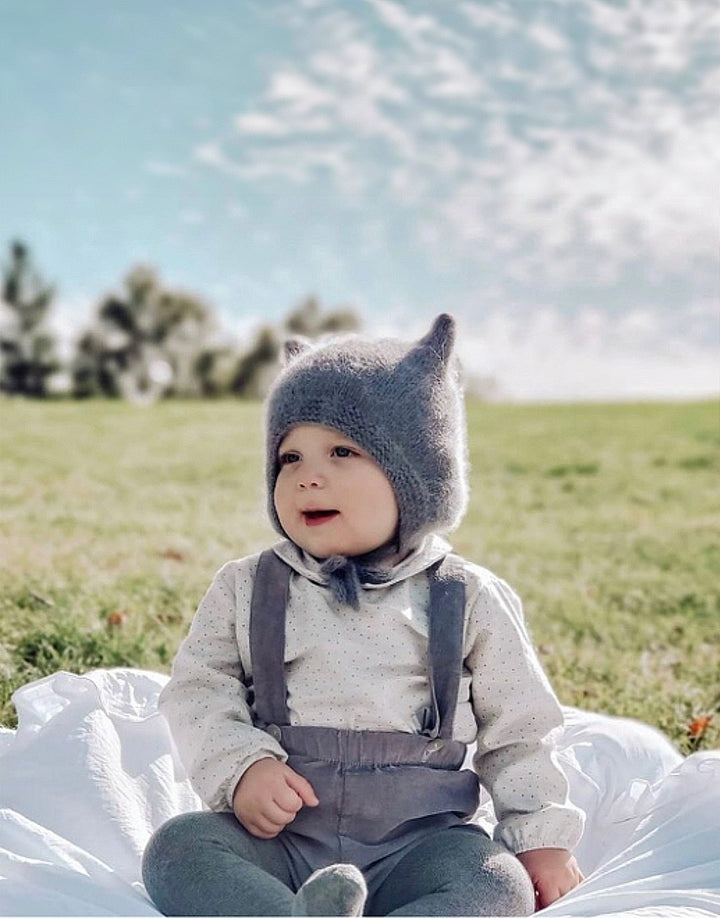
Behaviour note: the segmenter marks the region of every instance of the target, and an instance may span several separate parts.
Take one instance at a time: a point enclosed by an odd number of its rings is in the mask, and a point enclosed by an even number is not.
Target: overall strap
[[[448,555],[430,568],[429,641],[428,657],[432,700],[434,715],[432,735],[445,739],[452,738],[462,668],[465,609],[465,577],[462,564],[456,556]]]
[[[256,715],[263,724],[288,725],[287,688],[284,663],[285,649],[285,624],[291,568],[270,549],[261,553],[254,580],[250,614],[250,647]],[[430,584],[428,662],[430,688],[434,714],[432,735],[446,740],[452,737],[462,667],[465,605],[465,578],[461,563],[455,556],[449,555],[429,568]]]
[[[288,725],[289,721],[284,660],[285,652],[285,623],[291,568],[277,556],[273,550],[269,549],[261,553],[254,580],[250,614],[250,650],[256,715],[265,724]]]

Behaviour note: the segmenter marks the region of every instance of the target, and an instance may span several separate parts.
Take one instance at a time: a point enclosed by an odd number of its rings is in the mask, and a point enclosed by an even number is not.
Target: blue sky
[[[23,237],[59,293],[54,322],[67,338],[88,322],[94,304],[137,263],[153,264],[167,284],[193,290],[211,301],[228,331],[245,337],[263,321],[277,321],[306,294],[315,293],[326,306],[356,305],[370,331],[419,335],[438,310],[452,311],[461,326],[461,356],[470,375],[493,377],[508,398],[693,397],[720,391],[718,279],[718,157],[717,88],[720,83],[720,11],[715,0],[516,0],[439,2],[384,0],[264,0],[121,0],[0,0],[0,243]]]

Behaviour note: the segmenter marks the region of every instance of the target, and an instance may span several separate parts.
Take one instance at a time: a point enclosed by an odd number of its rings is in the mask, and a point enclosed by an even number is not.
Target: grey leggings
[[[148,893],[159,910],[166,915],[289,916],[298,879],[293,879],[285,849],[278,839],[263,840],[250,835],[231,813],[194,812],[175,817],[154,832],[143,857],[143,879]],[[367,915],[504,915],[530,915],[534,909],[533,888],[522,865],[511,853],[476,830],[460,826],[438,831],[411,848],[376,888],[370,888],[366,911]]]

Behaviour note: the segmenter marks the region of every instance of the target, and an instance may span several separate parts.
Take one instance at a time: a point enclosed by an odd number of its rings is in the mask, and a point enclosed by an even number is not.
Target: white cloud
[[[199,161],[237,179],[247,181],[284,180],[298,185],[304,184],[317,173],[329,174],[349,189],[353,189],[361,176],[355,173],[342,146],[313,148],[307,145],[300,148],[278,147],[265,150],[262,157],[251,158],[247,161],[235,161],[225,153],[219,142],[211,142],[195,147],[194,157]]]
[[[559,52],[567,50],[568,46],[567,40],[558,32],[544,23],[539,22],[532,25],[526,34],[534,42],[546,51],[553,52]]]
[[[466,2],[459,5],[458,10],[472,26],[482,32],[491,31],[504,35],[517,31],[518,27],[518,20],[509,13],[498,8],[494,8],[489,5],[475,2]]]
[[[356,93],[360,90],[369,98],[397,103],[407,101],[408,95],[399,85],[382,72],[382,64],[378,54],[369,42],[353,37],[340,48],[326,49],[311,56],[309,64],[314,74],[323,79],[328,80],[335,86],[346,86],[351,92]],[[326,102],[330,102],[333,94],[326,93]],[[332,101],[336,105],[337,96]]]
[[[288,127],[276,116],[256,112],[240,115],[235,120],[235,125],[242,134],[272,136],[282,136],[288,134]]]
[[[339,194],[359,199],[368,190],[413,215],[418,241],[442,262],[453,249],[470,258],[507,264],[511,277],[561,283],[591,275],[597,283],[612,282],[626,266],[643,260],[654,277],[715,259],[717,234],[713,209],[706,205],[716,187],[718,168],[715,86],[720,82],[720,61],[708,52],[720,38],[720,16],[712,0],[629,1],[622,7],[596,0],[580,0],[573,6],[577,24],[526,4],[510,8],[483,3],[463,3],[457,8],[465,29],[427,3],[409,8],[392,0],[369,0],[362,8],[375,16],[370,24],[357,7],[313,4],[310,10],[288,6],[297,25],[309,14],[313,19],[299,59],[279,66],[253,107],[235,117],[233,136],[197,147],[196,159],[240,179],[301,184],[329,177]],[[665,79],[696,62],[700,61],[677,87]],[[523,53],[530,43],[544,55],[542,67]],[[388,29],[400,42],[380,40]],[[489,57],[478,53],[479,42],[490,49]]]
[[[221,147],[220,142],[216,141],[209,141],[194,148],[193,155],[197,161],[209,166],[218,167],[224,169],[230,164]]]
[[[608,69],[612,68],[621,73],[633,70],[637,72],[682,73],[692,64],[696,50],[703,46],[713,51],[717,61],[717,42],[720,37],[720,8],[714,0],[693,0],[692,4],[683,0],[663,0],[657,3],[644,0],[631,0],[622,7],[599,0],[582,0],[589,20],[601,37],[608,36],[611,40],[596,51],[596,60]]]
[[[655,311],[638,310],[615,322],[589,307],[570,320],[555,309],[543,309],[529,317],[496,312],[477,325],[463,329],[459,339],[458,352],[468,377],[492,378],[496,381],[498,398],[523,401],[549,401],[655,399],[683,399],[713,397],[720,394],[720,349],[696,344],[675,336],[673,322],[660,319]]]
[[[462,170],[464,174],[439,209],[450,233],[470,247],[500,231],[499,248],[508,229],[512,248],[519,254],[528,247],[539,256],[527,264],[528,271],[559,281],[596,269],[610,276],[624,264],[644,258],[660,269],[685,270],[689,259],[715,259],[717,244],[716,212],[706,205],[716,187],[720,157],[717,151],[717,130],[714,118],[693,121],[677,107],[666,108],[665,99],[650,91],[626,111],[610,115],[610,132],[594,129],[572,131],[546,128],[533,139],[543,141],[542,149],[513,134],[503,118],[496,118],[489,126],[486,139],[492,156]]]
[[[432,62],[432,72],[427,82],[426,91],[427,95],[432,98],[450,98],[471,100],[488,93],[488,87],[486,83],[459,54],[446,48],[436,48]]]
[[[404,6],[392,0],[368,0],[368,4],[376,11],[381,21],[399,35],[412,47],[424,47],[424,41],[427,36],[447,36],[448,32],[441,25],[436,18],[426,14],[411,13]]]
[[[324,89],[315,81],[297,72],[286,70],[281,70],[272,77],[266,96],[268,104],[279,103],[288,117],[303,118],[317,109],[335,105],[335,95]]]

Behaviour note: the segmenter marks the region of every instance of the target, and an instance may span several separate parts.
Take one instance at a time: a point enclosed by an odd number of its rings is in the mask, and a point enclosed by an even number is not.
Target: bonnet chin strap
[[[360,592],[363,583],[371,583],[376,584],[385,582],[390,579],[392,572],[361,563],[356,558],[339,555],[328,557],[320,568],[320,573],[327,578],[328,585],[332,592],[334,597],[339,603],[351,606],[356,610],[360,610]]]

